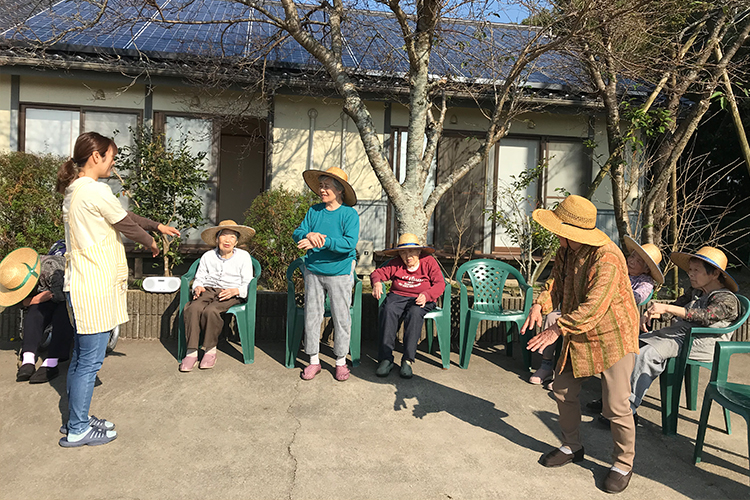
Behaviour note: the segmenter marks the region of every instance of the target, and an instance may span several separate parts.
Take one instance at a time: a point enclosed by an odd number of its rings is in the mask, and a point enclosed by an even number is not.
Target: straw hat
[[[534,210],[532,214],[533,219],[545,228],[555,234],[579,243],[594,246],[602,246],[612,240],[605,233],[595,227],[597,212],[596,208],[588,199],[575,195],[569,195],[554,210],[538,209]]]
[[[344,188],[343,199],[344,205],[353,206],[357,203],[357,197],[355,192],[351,185],[348,182],[348,175],[341,169],[337,167],[331,167],[325,171],[319,170],[308,170],[303,172],[303,178],[312,191],[318,194],[319,192],[319,177],[322,175],[335,179],[341,183]]]
[[[410,233],[404,233],[399,238],[398,244],[394,247],[383,251],[384,254],[390,256],[394,256],[398,254],[399,250],[416,249],[421,250],[422,253],[431,254],[435,252],[434,248],[423,246],[421,245],[417,236]]]
[[[30,248],[24,247],[15,250],[6,256],[0,263],[0,306],[5,307],[11,306],[26,298],[36,285],[38,281],[41,270],[41,264],[39,256],[36,251]]]
[[[216,240],[217,234],[222,230],[227,229],[239,233],[238,244],[248,243],[246,242],[255,235],[255,230],[249,226],[239,225],[233,220],[223,220],[217,226],[206,229],[201,233],[202,240],[207,244],[212,247],[216,246]]]
[[[679,268],[687,272],[689,271],[689,263],[691,258],[696,258],[707,262],[719,270],[724,277],[724,281],[726,285],[731,291],[736,293],[739,288],[737,282],[725,271],[728,261],[726,255],[720,250],[714,247],[708,246],[703,246],[697,253],[693,254],[681,252],[672,252],[670,258]]]
[[[649,243],[639,245],[634,239],[627,235],[624,238],[625,245],[629,250],[631,252],[636,252],[643,260],[647,265],[649,269],[651,277],[659,284],[664,284],[664,277],[659,267],[662,257],[661,252],[657,246]]]

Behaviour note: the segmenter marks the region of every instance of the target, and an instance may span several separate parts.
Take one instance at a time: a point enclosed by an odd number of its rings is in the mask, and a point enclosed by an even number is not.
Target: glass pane
[[[132,135],[130,131],[131,128],[135,129],[138,124],[138,114],[126,113],[89,111],[84,111],[84,132],[92,131],[97,132],[107,137],[112,137],[117,145],[119,149],[132,145]],[[118,194],[121,190],[121,182],[114,174],[113,177],[104,180],[111,188],[114,194]],[[128,210],[128,199],[122,196],[120,200],[124,208]],[[117,169],[117,162],[115,166]]]
[[[513,197],[507,197],[513,177],[518,178],[521,173],[537,166],[539,157],[539,141],[535,139],[519,139],[505,138],[500,141],[498,159],[496,197],[496,207],[498,211],[502,211],[510,218],[514,218],[517,212],[516,205],[522,197],[530,201],[521,203],[526,215],[530,215],[535,207],[537,192],[537,183],[535,182],[529,185],[525,192]],[[497,224],[495,230],[495,247],[508,248],[517,248],[518,244],[510,238],[508,234],[501,225]]]
[[[206,155],[204,161],[203,168],[209,172],[209,179],[206,188],[198,190],[198,194],[204,201],[203,216],[208,222],[196,230],[189,231],[187,238],[183,239],[186,243],[196,244],[201,242],[200,234],[203,229],[215,225],[216,221],[217,207],[216,203],[217,197],[217,171],[215,159],[213,153],[214,138],[212,121],[198,118],[167,116],[165,122],[165,133],[167,140],[178,146],[182,140],[186,140],[190,151],[194,154],[205,151]],[[242,221],[235,221],[242,224]]]
[[[56,110],[32,108],[27,108],[25,122],[25,139],[24,150],[29,153],[42,154],[47,153],[67,157],[72,156],[73,147],[80,131],[80,113],[76,110]]]
[[[589,164],[582,142],[555,142],[549,141],[549,165],[547,171],[547,178],[545,200],[545,205],[550,206],[557,201],[561,201],[566,196],[562,193],[555,190],[561,187],[571,194],[584,195],[590,182],[590,175]]]

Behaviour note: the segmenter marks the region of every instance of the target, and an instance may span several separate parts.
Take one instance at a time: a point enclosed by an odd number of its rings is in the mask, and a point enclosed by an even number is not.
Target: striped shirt
[[[639,314],[634,298],[628,274],[626,261],[620,249],[611,241],[600,247],[582,245],[578,251],[562,248],[558,249],[550,278],[545,284],[542,292],[535,302],[542,306],[542,312],[546,314],[558,307],[562,314],[557,323],[563,335],[563,348],[558,364],[558,371],[562,369],[570,356],[574,377],[587,377],[603,372],[630,352],[638,353]]]

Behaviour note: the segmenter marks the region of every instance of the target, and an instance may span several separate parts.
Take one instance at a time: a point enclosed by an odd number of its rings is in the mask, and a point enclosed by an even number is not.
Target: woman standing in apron
[[[63,213],[67,251],[64,289],[76,331],[67,381],[69,420],[60,430],[67,435],[58,442],[63,448],[105,444],[115,439],[114,424],[88,414],[96,376],[104,359],[111,330],[120,324],[127,322],[126,299],[128,269],[120,233],[150,249],[154,258],[159,252],[155,240],[145,231],[158,231],[166,235],[178,236],[180,231],[125,211],[107,184],[96,182],[100,178],[109,177],[118,150],[113,140],[94,132],[87,132],[79,136],[74,147],[74,155],[58,171],[57,190],[64,194]]]

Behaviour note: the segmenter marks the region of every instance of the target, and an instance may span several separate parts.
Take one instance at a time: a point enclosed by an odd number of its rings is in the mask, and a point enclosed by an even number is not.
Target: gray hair
[[[335,189],[339,192],[343,194],[344,192],[344,188],[340,181],[332,177],[325,175],[320,175],[318,179],[320,183],[324,179],[328,179],[332,182]]]

